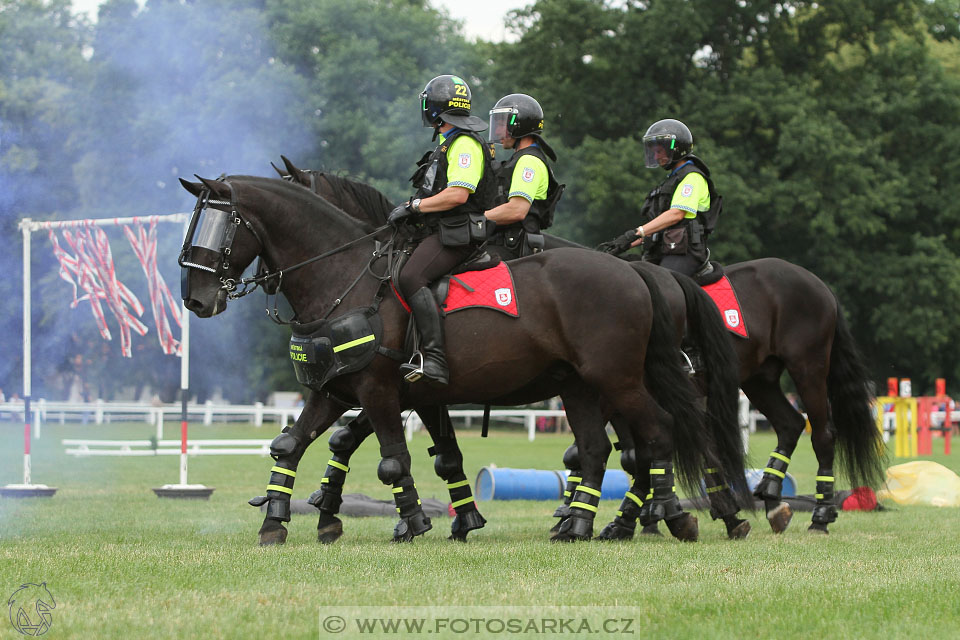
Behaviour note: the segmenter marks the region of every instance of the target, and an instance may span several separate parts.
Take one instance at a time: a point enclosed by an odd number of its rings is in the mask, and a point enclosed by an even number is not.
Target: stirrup
[[[685,368],[689,377],[693,377],[696,375],[696,371],[692,361],[683,349],[680,349],[680,352],[686,362],[686,366]]]
[[[404,376],[404,380],[411,383],[418,381],[424,374],[424,360],[422,352],[416,350],[412,355],[410,361],[400,366],[401,371],[409,370]],[[414,360],[419,359],[419,364],[414,364]]]

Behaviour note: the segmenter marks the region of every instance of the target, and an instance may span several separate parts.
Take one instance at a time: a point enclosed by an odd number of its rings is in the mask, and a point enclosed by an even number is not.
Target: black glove
[[[389,214],[387,218],[387,222],[392,225],[396,225],[409,216],[414,212],[410,206],[409,202],[406,202],[394,208]]]
[[[631,228],[613,240],[599,244],[596,250],[614,255],[619,255],[630,249],[633,242],[641,237],[637,234],[635,228]]]

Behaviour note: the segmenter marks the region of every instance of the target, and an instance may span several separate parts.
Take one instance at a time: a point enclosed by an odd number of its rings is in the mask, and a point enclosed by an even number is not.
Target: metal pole
[[[31,432],[31,409],[30,405],[32,389],[31,380],[31,294],[30,289],[31,267],[31,241],[29,219],[25,219],[21,227],[23,238],[23,340],[24,347],[23,352],[24,423],[24,485],[31,485],[31,460],[30,456]]]
[[[187,485],[187,455],[188,421],[189,377],[189,310],[182,303],[181,310],[181,392],[181,450],[180,473],[180,485]],[[189,219],[188,216],[185,220],[184,234],[188,231]]]

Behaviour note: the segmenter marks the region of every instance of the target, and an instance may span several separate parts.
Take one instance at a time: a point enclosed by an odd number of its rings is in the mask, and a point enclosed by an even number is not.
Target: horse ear
[[[281,157],[289,174],[301,185],[309,185],[310,183],[309,178],[306,173],[299,169],[285,156],[281,155]]]
[[[211,180],[196,176],[210,191],[213,194],[221,198],[229,199],[230,195],[229,187],[223,181]]]
[[[282,179],[285,179],[289,177],[289,174],[285,172],[279,168],[272,162],[270,164]]]
[[[200,193],[204,186],[200,183],[191,182],[183,179],[184,178],[179,178],[179,180],[184,189],[196,197],[199,197]]]

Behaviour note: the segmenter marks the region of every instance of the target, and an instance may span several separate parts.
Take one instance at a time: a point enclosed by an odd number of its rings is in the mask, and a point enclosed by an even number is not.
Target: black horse
[[[731,449],[739,437],[736,429],[737,363],[718,312],[707,295],[689,277],[646,263],[636,271],[651,288],[661,290],[672,314],[677,332],[701,352],[703,365],[697,379],[707,398],[707,419],[714,438],[727,439]],[[298,169],[288,158],[281,156],[286,170],[273,165],[280,177],[301,184],[351,215],[376,224],[382,223],[393,206],[379,191],[361,182],[319,171]],[[634,483],[619,510],[618,518],[601,532],[599,539],[619,539],[632,537],[637,517],[649,527],[656,527],[643,503],[650,495],[649,457],[644,447],[636,448],[628,430],[617,445],[621,450],[621,464],[634,478]],[[728,536],[733,539],[746,538],[750,531],[749,521],[739,518],[738,493],[742,502],[753,504],[746,496],[747,490],[740,477],[732,478],[733,491],[719,472],[725,463],[714,456],[708,462],[708,472],[704,478],[713,517],[724,521]],[[450,422],[444,407],[428,407],[417,410],[436,445],[432,450],[457,447],[455,441],[442,442]],[[577,443],[565,452],[563,460],[569,471],[564,503],[554,514],[561,519],[551,531],[560,531],[581,475]],[[357,436],[350,441],[357,446],[371,432],[349,425]],[[462,523],[454,521],[452,537],[462,539],[466,534]],[[547,235],[548,249],[567,241]],[[497,248],[502,259],[517,259],[502,246]],[[612,414],[609,418],[616,428],[620,418]],[[680,357],[680,343],[677,339],[675,357]],[[457,449],[457,460],[462,463],[462,456]],[[437,472],[445,468],[438,461]],[[451,494],[451,500],[456,503],[458,496]]]
[[[738,295],[744,322],[749,329],[747,339],[729,334],[739,362],[739,385],[756,408],[767,417],[778,436],[778,444],[769,459],[755,495],[762,500],[773,532],[784,532],[792,517],[791,507],[781,499],[783,477],[806,424],[803,416],[787,399],[779,383],[785,370],[794,382],[810,420],[813,446],[818,460],[817,487],[818,503],[812,515],[810,531],[827,533],[827,525],[837,517],[833,502],[835,461],[852,486],[877,486],[883,482],[885,463],[883,442],[869,410],[873,399],[866,370],[835,295],[818,277],[801,267],[772,257],[725,266],[725,271]],[[391,207],[383,196],[369,187],[320,172],[299,170],[285,157],[286,172],[276,170],[336,201],[347,211],[390,211]],[[671,294],[671,273],[646,262],[632,261],[632,266],[663,290],[677,317],[684,316],[677,308],[684,298]],[[545,233],[545,249],[582,246]],[[725,516],[729,531],[738,518]],[[630,447],[628,438],[620,444]]]
[[[399,300],[388,293],[389,231],[354,219],[302,187],[281,180],[238,176],[182,183],[198,200],[180,259],[185,306],[203,318],[223,311],[245,268],[258,256],[277,272],[283,292],[300,322],[295,328],[315,350],[314,363],[337,365],[336,376],[326,379],[329,368],[314,372],[321,378],[294,427],[274,440],[271,452],[276,459],[266,497],[267,515],[260,533],[261,543],[283,542],[296,467],[306,448],[351,406],[363,406],[381,446],[380,480],[392,486],[400,518],[393,539],[409,540],[432,527],[420,508],[400,418],[400,408],[460,403],[524,404],[561,394],[579,443],[583,472],[561,540],[590,538],[605,464],[611,446],[604,429],[604,411],[617,412],[635,440],[646,445],[662,474],[651,506],[676,515],[667,522],[676,537],[697,539],[696,519],[686,512],[675,513],[671,458],[683,485],[696,486],[711,447],[722,452],[728,476],[742,475],[742,451],[728,451],[705,435],[702,412],[695,405],[695,391],[670,349],[672,324],[656,289],[642,287],[630,266],[612,257],[579,249],[559,250],[510,263],[513,280],[525,313],[517,319],[483,310],[465,310],[445,320],[451,381],[445,388],[403,383],[397,364],[402,357],[408,318]],[[356,348],[358,356],[347,362],[334,357],[338,350]],[[345,335],[358,335],[358,339],[336,344]],[[590,304],[585,306],[583,291],[591,291]]]

